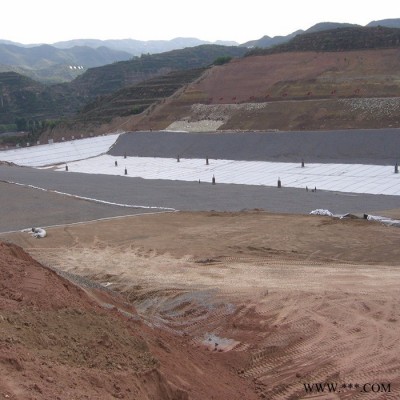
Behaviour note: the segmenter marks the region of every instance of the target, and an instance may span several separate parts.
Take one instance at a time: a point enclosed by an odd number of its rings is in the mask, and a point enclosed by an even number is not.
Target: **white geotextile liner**
[[[386,225],[391,226],[400,227],[400,220],[397,220],[385,217],[379,216],[368,215],[367,218],[367,220],[380,222]]]
[[[303,169],[300,163],[292,163],[253,161],[245,161],[214,159],[209,159],[209,165],[206,165],[205,159],[188,159],[180,158],[180,162],[173,158],[131,157],[103,155],[89,159],[68,163],[69,171],[84,173],[124,176],[127,168],[127,177],[139,177],[145,179],[152,179],[211,182],[213,174],[217,183],[270,186],[275,188],[280,177],[283,190],[288,187],[305,189],[317,187],[317,192],[313,193],[309,190],[311,196],[317,195],[320,190],[343,192],[394,195],[400,195],[400,174],[394,174],[392,166],[353,164],[307,164]],[[56,170],[65,171],[65,166],[60,166]],[[114,166],[117,160],[118,167]]]
[[[89,138],[79,139],[71,141],[56,143],[39,145],[30,147],[20,148],[10,150],[0,151],[0,161],[7,161],[21,166],[38,167],[57,164],[94,157],[107,152],[119,137],[119,134],[114,134],[110,135],[100,136]]]

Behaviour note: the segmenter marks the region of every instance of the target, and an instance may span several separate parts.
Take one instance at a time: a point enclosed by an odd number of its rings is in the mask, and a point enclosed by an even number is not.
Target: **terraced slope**
[[[75,119],[77,122],[94,123],[109,122],[112,118],[139,114],[152,105],[163,101],[185,85],[189,84],[200,76],[206,70],[201,68],[188,70],[172,72],[166,75],[147,80],[130,87],[121,89],[110,95],[101,97],[84,107]]]
[[[157,110],[151,115],[151,119],[130,126],[131,129],[163,129],[177,121],[173,128],[179,130],[193,130],[191,125],[203,121],[217,121],[219,130],[239,129],[244,130],[319,130],[365,128],[384,128],[400,126],[400,54],[398,49],[383,49],[336,52],[291,52],[249,57],[232,61],[228,64],[207,70],[200,80],[188,86],[180,96]]]

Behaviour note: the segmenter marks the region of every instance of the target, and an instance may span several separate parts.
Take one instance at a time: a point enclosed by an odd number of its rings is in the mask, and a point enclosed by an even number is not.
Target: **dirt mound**
[[[199,376],[191,381],[190,372],[199,357],[200,366],[204,361],[204,355],[188,354],[185,342],[165,335],[161,339],[158,334],[140,321],[134,308],[126,304],[121,296],[85,286],[79,287],[36,262],[17,245],[0,243],[0,397],[12,399],[82,399],[93,398],[110,399],[114,398],[176,400],[211,398],[214,393],[218,394],[216,398],[224,398],[225,391],[230,398],[238,398],[234,392],[244,393],[246,398],[252,398],[252,392],[245,387],[240,391],[240,383],[234,383],[235,374],[222,371],[222,376],[230,383],[228,388],[204,387],[203,378],[213,383],[213,376],[221,376],[217,367],[210,368],[210,372],[200,370]]]
[[[3,310],[17,310],[25,307],[32,308],[36,308],[42,311],[53,310],[55,311],[69,307],[85,310],[93,308],[94,303],[90,302],[88,298],[81,289],[60,277],[54,272],[45,268],[37,262],[20,247],[12,244],[0,243],[0,277],[1,281],[0,288],[0,304]]]

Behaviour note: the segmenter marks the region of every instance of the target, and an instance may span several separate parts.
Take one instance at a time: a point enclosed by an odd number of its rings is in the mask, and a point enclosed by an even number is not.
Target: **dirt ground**
[[[251,211],[236,213],[204,212],[200,213],[182,212],[140,216],[48,229],[48,238],[37,240],[24,233],[1,235],[0,239],[14,242],[43,264],[80,276],[84,276],[115,290],[130,304],[134,306],[145,326],[158,337],[149,338],[151,354],[159,361],[159,371],[173,387],[188,393],[191,399],[211,398],[210,393],[221,399],[241,398],[298,399],[317,397],[327,399],[396,399],[400,394],[398,331],[400,327],[399,248],[400,230],[364,220],[340,220],[317,216],[298,216]],[[324,393],[317,393],[316,383],[337,384],[335,393],[328,393],[328,386],[324,386]],[[398,210],[389,210],[392,216],[400,215]],[[199,384],[199,375],[209,384]],[[181,356],[185,350],[190,356]]]

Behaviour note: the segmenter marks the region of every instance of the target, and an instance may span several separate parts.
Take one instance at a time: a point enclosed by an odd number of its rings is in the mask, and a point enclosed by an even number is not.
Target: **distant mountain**
[[[12,66],[17,66],[24,67],[28,69],[36,69],[47,68],[52,65],[57,65],[61,64],[68,65],[78,65],[87,68],[109,64],[113,62],[127,60],[132,57],[129,53],[110,49],[103,46],[96,49],[85,46],[77,46],[67,49],[59,49],[50,45],[43,45],[27,48],[9,44],[0,44],[0,64]]]
[[[36,47],[42,44],[24,44],[8,40],[0,39],[0,44],[4,44],[15,45],[19,47],[29,48],[30,47]]]
[[[370,22],[367,26],[366,24],[367,27],[381,26],[393,28],[400,28],[400,18],[396,18],[398,19],[387,19],[375,21]]]
[[[305,31],[301,30],[298,30],[286,36],[276,36],[274,37],[264,36],[260,39],[247,42],[240,45],[241,47],[254,48],[252,47],[266,48],[270,47],[284,43],[288,41],[297,35],[302,33]]]
[[[361,25],[358,25],[345,23],[325,22],[320,23],[316,24],[306,30],[298,30],[292,33],[285,36],[277,36],[273,37],[265,36],[260,39],[247,42],[240,45],[248,48],[256,48],[254,47],[263,48],[268,48],[285,43],[289,41],[299,34],[319,32],[327,30],[342,28],[347,27],[357,27]]]
[[[132,39],[111,39],[107,40],[91,39],[78,39],[56,42],[50,45],[59,49],[70,49],[76,46],[96,49],[100,47],[107,47],[114,50],[128,53],[134,56],[139,56],[142,54],[151,54],[160,53],[177,49],[182,49],[186,47],[193,47],[205,44],[212,44],[228,46],[239,46],[238,42],[218,40],[211,42],[195,38],[178,37],[171,40],[154,40],[144,41]],[[348,23],[326,22],[322,22],[314,25],[306,30],[297,30],[287,35],[271,37],[266,35],[259,39],[252,40],[239,45],[248,48],[257,47],[266,48],[284,43],[290,40],[297,35],[305,32],[308,33],[339,28],[350,27],[360,27],[361,25]],[[369,22],[365,27],[373,27],[380,26],[392,28],[400,28],[400,18],[386,19]],[[26,48],[38,47],[43,44],[23,44],[7,40],[0,39],[0,44],[6,44]]]
[[[362,25],[346,23],[326,22],[322,22],[314,25],[308,29],[303,32],[304,33],[311,33],[342,28],[362,27],[360,26]]]
[[[97,48],[101,46],[105,46],[111,49],[127,52],[135,56],[139,56],[142,54],[152,54],[161,53],[173,50],[182,49],[188,47],[193,47],[205,44],[215,44],[229,46],[237,46],[238,43],[231,41],[218,41],[213,43],[195,38],[185,38],[180,37],[170,40],[157,40],[143,41],[131,39],[111,40],[81,39],[59,42],[54,43],[53,46],[62,49],[67,49],[76,46],[85,46],[93,48]]]
[[[242,44],[240,46],[251,48],[268,48],[285,43],[289,41],[299,34],[320,32],[328,30],[343,28],[351,28],[362,27],[361,25],[346,23],[326,22],[322,22],[314,25],[306,30],[298,30],[288,35],[284,36],[277,36],[273,37],[265,36],[257,40],[250,41]],[[366,27],[374,27],[379,26],[391,28],[400,28],[400,18],[396,19],[388,19],[370,22]]]
[[[251,49],[246,56],[257,55],[264,55],[276,53],[299,51],[343,51],[354,50],[377,49],[400,47],[400,29],[379,26],[377,27],[346,27],[300,34],[284,44],[264,49],[258,48]]]

